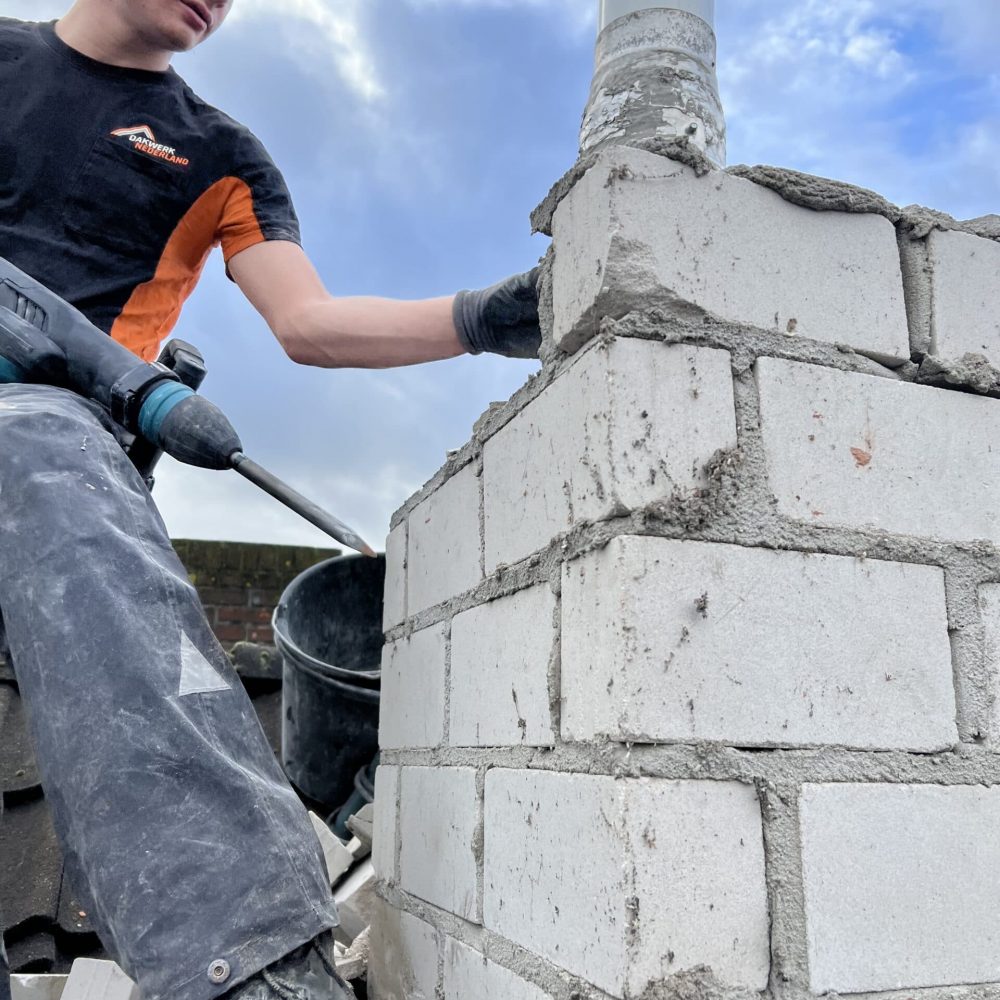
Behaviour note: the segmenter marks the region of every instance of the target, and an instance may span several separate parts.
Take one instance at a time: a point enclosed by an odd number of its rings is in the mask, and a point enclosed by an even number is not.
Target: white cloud
[[[336,542],[234,472],[215,472],[182,465],[166,457],[159,466],[154,496],[172,538],[193,538],[229,541],[266,541],[270,543],[338,547]],[[324,471],[313,466],[290,470],[275,467],[271,471],[288,479],[290,485],[356,531],[376,550],[383,550],[391,513],[421,485],[419,479],[405,476],[397,465],[389,462],[355,474],[338,471]]]
[[[869,70],[882,80],[906,81],[913,78],[906,65],[906,59],[895,49],[893,40],[887,32],[869,31],[856,33],[849,38],[844,49],[844,56],[862,70]]]
[[[271,0],[237,0],[229,18],[234,21],[271,21],[294,50],[313,57],[312,65],[325,72],[330,58],[339,76],[358,97],[369,103],[376,102],[385,95],[385,89],[362,28],[362,0],[282,0],[278,5]]]
[[[995,39],[1000,28],[1000,4],[971,0],[771,0],[763,17],[757,0],[732,0],[717,7],[720,87],[730,129],[729,162],[773,163],[854,182],[874,189],[901,203],[920,202],[959,215],[984,214],[1000,195],[996,169],[998,125],[994,109],[998,90],[995,54],[987,53],[983,38]],[[961,115],[950,130],[940,124],[945,99],[960,100],[954,81],[963,77]],[[981,83],[968,83],[980,71]]]
[[[488,9],[532,9],[569,18],[567,24],[575,34],[595,25],[598,5],[597,0],[406,0],[409,5],[417,9],[431,7],[458,7]]]
[[[796,95],[816,107],[835,107],[843,109],[859,89],[878,80],[878,86],[867,93],[876,102],[885,102],[913,79],[908,57],[899,51],[889,3],[877,7],[868,0],[844,0],[832,5],[823,0],[780,0],[768,6],[768,15],[761,18],[759,5],[740,1],[731,8],[721,8],[718,29],[720,40],[720,77],[736,94],[736,103],[730,98],[726,105],[734,112],[742,112],[745,93],[754,93],[754,103],[777,111],[788,106],[787,95]]]
[[[375,103],[385,95],[385,89],[362,28],[363,0],[236,0],[229,18],[230,22],[268,22],[289,48],[309,57],[308,63],[325,74],[331,65],[347,86],[365,103]],[[44,21],[58,18],[69,9],[73,0],[5,0],[2,14],[22,19]]]

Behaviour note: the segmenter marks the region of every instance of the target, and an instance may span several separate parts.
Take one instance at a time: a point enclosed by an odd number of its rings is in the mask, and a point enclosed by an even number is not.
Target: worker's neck
[[[57,22],[55,29],[57,36],[67,45],[89,58],[113,66],[163,72],[169,68],[173,52],[150,46],[129,30],[128,26],[112,18],[97,18],[77,4]]]

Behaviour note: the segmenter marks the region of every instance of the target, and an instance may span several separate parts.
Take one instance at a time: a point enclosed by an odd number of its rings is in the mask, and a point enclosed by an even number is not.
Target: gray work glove
[[[513,358],[537,358],[541,342],[541,334],[539,322],[537,284],[540,269],[536,267],[532,271],[514,276],[486,289],[474,291],[459,291],[454,300],[453,317],[459,340],[469,353],[477,354],[487,352]]]

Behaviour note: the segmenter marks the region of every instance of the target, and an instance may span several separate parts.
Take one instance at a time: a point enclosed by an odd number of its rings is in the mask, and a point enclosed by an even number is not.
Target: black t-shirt
[[[53,26],[0,18],[0,254],[71,302],[99,327],[145,359],[153,360],[199,277],[211,247],[221,244],[225,260],[264,240],[300,241],[298,224],[285,182],[258,139],[244,127],[198,98],[173,70],[162,73],[108,66],[76,52],[58,38]]]

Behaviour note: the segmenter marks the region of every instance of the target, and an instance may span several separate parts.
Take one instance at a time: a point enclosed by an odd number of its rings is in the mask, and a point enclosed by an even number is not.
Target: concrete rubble
[[[336,884],[340,879],[353,865],[355,861],[354,854],[333,833],[324,821],[316,813],[310,812],[309,817],[316,832],[323,850],[328,875],[332,884]]]
[[[369,930],[374,902],[375,882],[374,869],[371,861],[372,839],[373,803],[368,803],[346,821],[348,828],[354,836],[346,845],[332,832],[324,820],[314,813],[309,814],[323,850],[340,917],[340,924],[335,931],[336,964],[339,972],[347,981],[362,979],[366,976],[369,956]]]
[[[12,1000],[141,1000],[139,992],[134,983],[112,962],[82,958],[75,961],[68,976],[12,976]]]
[[[367,930],[371,922],[375,885],[374,869],[370,860],[363,860],[333,889],[340,917],[340,924],[335,933],[338,940],[346,946],[352,946],[359,936]]]
[[[309,815],[323,851],[341,918],[341,925],[335,932],[335,961],[339,974],[349,982],[365,979],[370,957],[369,931],[374,903],[374,876],[371,860],[373,807],[370,803],[349,820],[348,824],[355,836],[346,846],[314,812]],[[80,958],[74,961],[69,975],[13,975],[12,980],[12,1000],[142,1000],[137,987],[114,962]]]
[[[68,976],[62,975],[14,975],[12,979],[12,1000],[60,1000],[63,994]]]

